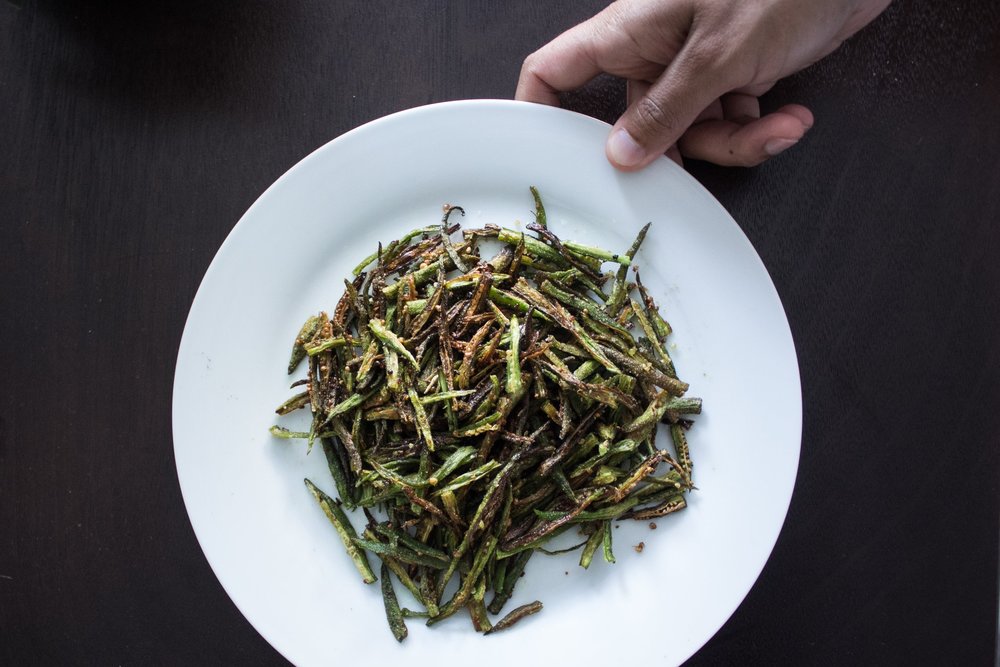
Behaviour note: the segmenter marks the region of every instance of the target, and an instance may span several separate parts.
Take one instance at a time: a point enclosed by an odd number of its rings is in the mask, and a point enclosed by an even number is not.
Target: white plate
[[[418,108],[377,120],[342,136],[309,155],[271,186],[239,221],[215,257],[194,300],[179,349],[173,397],[174,446],[180,484],[196,535],[219,580],[244,615],[277,650],[297,665],[329,665],[364,656],[367,664],[437,665],[445,655],[482,667],[558,661],[562,664],[670,664],[685,661],[719,629],[749,591],[771,551],[787,511],[797,468],[801,426],[800,384],[793,342],[781,304],[762,262],[731,217],[691,176],[664,158],[636,175],[618,173],[607,164],[603,148],[608,126],[591,118],[554,108],[503,101],[465,101]],[[625,522],[614,533],[618,563],[610,566],[597,557],[588,572],[577,566],[578,552],[560,557],[535,556],[507,608],[539,598],[546,608],[510,631],[484,638],[473,631],[466,613],[430,629],[412,619],[409,639],[397,645],[387,628],[378,586],[363,586],[333,529],[301,482],[307,475],[331,493],[334,489],[319,447],[307,456],[303,445],[272,439],[273,408],[290,395],[285,368],[290,345],[303,319],[321,309],[332,311],[350,269],[372,249],[414,227],[438,222],[443,202],[465,206],[464,227],[532,221],[531,184],[541,189],[551,227],[561,237],[624,250],[642,223],[654,223],[636,262],[674,329],[672,351],[679,373],[706,407],[690,434],[697,489],[685,511],[658,521],[655,532],[645,523]],[[641,555],[631,546],[645,541]]]

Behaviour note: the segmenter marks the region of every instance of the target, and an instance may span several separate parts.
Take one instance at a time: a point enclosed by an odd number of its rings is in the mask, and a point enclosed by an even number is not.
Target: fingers
[[[526,58],[520,73],[514,99],[554,105],[558,105],[558,93],[577,89],[602,72],[631,79],[654,80],[681,46],[686,29],[690,22],[690,10],[682,2],[645,3],[620,1],[614,3],[592,18],[568,30]],[[639,44],[654,44],[651,52],[641,50]],[[677,29],[668,37],[662,36],[672,32],[663,26],[673,26]],[[648,16],[650,6],[655,7],[656,16]],[[655,34],[647,34],[655,25],[658,29]]]
[[[756,96],[740,93],[729,93],[713,101],[696,116],[691,127],[684,133],[679,141],[665,149],[666,156],[683,166],[683,156],[726,166],[754,166],[794,145],[814,123],[812,113],[805,107],[798,105],[788,105],[761,120],[759,100]],[[627,102],[630,107],[648,94],[651,84],[645,81],[629,80],[627,90]]]
[[[646,166],[673,145],[706,107],[723,94],[736,87],[724,68],[719,66],[708,53],[689,42],[640,99],[631,104],[612,129],[606,145],[607,156],[614,166],[627,171],[637,170]]]
[[[809,110],[799,105],[789,105],[761,118],[754,118],[751,103],[745,99],[730,99],[737,96],[726,96],[723,101],[726,119],[705,121],[694,125],[688,129],[678,143],[681,152],[684,156],[726,166],[754,166],[796,144],[813,124],[813,116]]]
[[[601,69],[591,54],[587,37],[592,28],[587,27],[588,21],[569,30],[527,58],[522,66],[514,99],[519,100],[559,106],[558,92],[576,89],[601,73]]]

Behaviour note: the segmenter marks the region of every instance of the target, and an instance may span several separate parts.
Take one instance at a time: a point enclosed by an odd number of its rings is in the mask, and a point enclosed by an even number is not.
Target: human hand
[[[681,155],[729,166],[754,166],[794,145],[814,123],[812,113],[801,105],[788,105],[761,118],[758,97],[771,88],[777,81],[821,59],[883,11],[891,0],[617,0],[596,16],[572,28],[528,57],[522,67],[515,99],[558,105],[558,92],[576,89],[603,72],[628,79],[628,108],[609,133],[605,152],[613,165],[627,171],[641,169],[665,152],[680,163]]]

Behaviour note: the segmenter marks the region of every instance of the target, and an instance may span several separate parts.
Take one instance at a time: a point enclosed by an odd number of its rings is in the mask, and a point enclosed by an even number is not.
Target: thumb
[[[633,171],[643,168],[659,157],[677,141],[703,110],[732,87],[714,55],[691,47],[690,41],[645,93],[631,103],[612,129],[606,144],[606,155],[613,166],[626,171]]]

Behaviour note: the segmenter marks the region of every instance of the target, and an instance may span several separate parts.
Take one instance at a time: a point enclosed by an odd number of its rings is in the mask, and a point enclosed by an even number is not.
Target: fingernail
[[[607,148],[608,155],[613,162],[624,167],[633,167],[638,165],[644,161],[646,154],[642,148],[625,129],[619,129],[612,133],[608,141]]]
[[[770,156],[775,156],[786,150],[797,143],[798,139],[779,138],[766,141],[764,148],[765,152]]]

